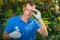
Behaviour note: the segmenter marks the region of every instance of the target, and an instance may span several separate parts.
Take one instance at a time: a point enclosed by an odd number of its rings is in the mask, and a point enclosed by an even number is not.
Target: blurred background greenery
[[[37,35],[36,40],[60,40],[60,0],[31,0],[34,1],[36,3],[38,11],[39,10],[40,10],[42,17],[44,21],[44,23],[45,23],[49,33],[48,37],[41,37],[39,33],[35,34]],[[22,10],[23,7],[25,2],[30,1],[28,0],[0,0],[0,40],[3,40],[2,34],[7,22],[8,18],[10,18],[10,17],[18,15],[23,13]]]

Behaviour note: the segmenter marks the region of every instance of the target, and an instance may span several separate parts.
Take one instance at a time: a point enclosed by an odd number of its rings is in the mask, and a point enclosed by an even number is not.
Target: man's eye
[[[31,12],[35,12],[33,9]]]
[[[28,10],[29,12],[29,9],[25,9]]]

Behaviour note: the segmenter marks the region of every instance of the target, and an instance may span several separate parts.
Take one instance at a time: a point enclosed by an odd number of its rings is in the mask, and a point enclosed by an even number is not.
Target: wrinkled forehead
[[[31,6],[30,4],[26,4],[26,8],[31,9],[35,9],[36,7],[36,5]]]

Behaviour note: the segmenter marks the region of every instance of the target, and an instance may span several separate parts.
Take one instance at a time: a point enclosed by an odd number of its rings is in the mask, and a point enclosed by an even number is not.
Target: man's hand
[[[9,33],[10,38],[20,38],[21,37],[21,33],[19,31],[17,27],[16,26],[16,31]]]
[[[35,9],[33,10],[37,12],[37,14],[33,14],[39,21],[39,22],[41,26],[37,31],[41,34],[42,37],[48,36],[48,32],[46,26],[43,21],[41,17],[41,14],[39,10]]]
[[[40,21],[42,21],[41,14],[39,10],[35,9],[33,10],[37,12],[37,14],[32,14]]]

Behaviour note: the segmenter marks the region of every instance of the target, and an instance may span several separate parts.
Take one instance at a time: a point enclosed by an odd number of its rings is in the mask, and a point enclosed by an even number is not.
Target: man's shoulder
[[[33,21],[36,22],[38,21],[34,18],[30,18],[32,22]]]
[[[19,16],[14,16],[10,18],[7,20],[14,21],[18,18],[18,17]]]

